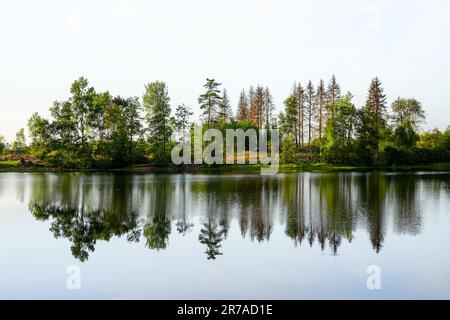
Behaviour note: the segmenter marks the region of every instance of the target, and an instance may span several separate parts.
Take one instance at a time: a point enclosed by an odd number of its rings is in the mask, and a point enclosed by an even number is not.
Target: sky
[[[398,97],[413,97],[422,102],[428,119],[423,129],[445,129],[450,123],[449,109],[450,105],[450,2],[445,0],[413,1],[316,0],[312,1],[286,0],[182,0],[147,1],[132,0],[72,1],[51,0],[31,1],[0,1],[0,134],[12,141],[19,128],[26,127],[28,119],[35,111],[48,118],[53,101],[68,99],[70,84],[83,75],[97,91],[108,91],[114,95],[142,97],[145,83],[160,80],[167,82],[173,110],[179,104],[184,103],[191,106],[195,112],[194,119],[198,119],[199,111],[197,100],[206,78],[214,78],[227,89],[235,110],[241,89],[260,84],[271,88],[278,111],[282,110],[284,99],[288,96],[295,81],[304,84],[310,79],[316,86],[320,79],[327,81],[335,74],[344,93],[350,91],[354,96],[355,106],[364,104],[371,78],[378,76],[383,84],[389,105]]]

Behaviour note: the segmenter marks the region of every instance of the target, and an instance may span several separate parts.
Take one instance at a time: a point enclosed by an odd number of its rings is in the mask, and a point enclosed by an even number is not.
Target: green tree
[[[94,88],[89,86],[88,80],[82,77],[81,77],[71,85],[71,92],[72,96],[69,100],[71,106],[72,119],[75,130],[76,141],[75,142],[78,146],[83,165],[87,165],[91,162],[90,153],[88,142],[91,137],[91,127],[94,123],[96,108],[94,108],[94,99],[96,98],[96,94]]]
[[[358,114],[357,135],[360,149],[361,161],[370,164],[380,164],[381,144],[385,138],[387,133],[386,97],[383,92],[384,91],[378,78],[377,77],[372,80],[369,88],[367,101],[365,105]]]
[[[167,164],[168,145],[172,134],[172,129],[170,126],[170,116],[171,110],[167,87],[165,83],[160,81],[156,81],[148,84],[145,87],[145,93],[143,97],[143,105],[147,112],[146,116],[149,126],[149,140],[151,144],[152,153],[156,162]]]
[[[408,120],[406,120],[397,125],[394,131],[393,136],[395,144],[400,148],[408,149],[414,147],[419,139],[419,137],[417,133],[416,134],[413,124]]]
[[[275,106],[273,102],[273,98],[268,87],[267,86],[264,90],[264,97],[263,110],[264,116],[263,114],[264,121],[264,125],[265,129],[269,130],[272,126],[271,121],[272,121],[273,113],[275,109]]]
[[[36,158],[44,159],[49,150],[51,146],[52,141],[51,132],[51,126],[48,120],[41,117],[38,113],[34,113],[28,122],[28,128],[32,142],[30,147],[32,155],[38,157]]]
[[[202,228],[199,235],[199,243],[206,245],[207,248],[205,252],[208,260],[215,260],[218,255],[223,255],[220,251],[221,243],[224,239],[224,233],[225,233],[223,229],[218,228],[217,223],[213,220],[211,216],[209,216],[207,221],[203,223]]]
[[[372,112],[375,118],[377,128],[383,128],[386,124],[386,97],[383,92],[384,90],[378,77],[375,77],[372,81],[369,88],[368,97],[366,102],[366,106],[369,112]]]
[[[184,104],[182,104],[177,106],[175,113],[174,121],[174,125],[176,130],[181,133],[180,136],[180,142],[185,142],[186,140],[186,131],[189,126],[189,120],[193,113],[189,107]]]
[[[305,92],[306,107],[308,123],[308,146],[309,144],[310,146],[313,135],[313,121],[315,113],[316,106],[315,101],[315,93],[313,85],[311,81],[309,81]]]
[[[286,136],[290,136],[294,139],[296,139],[296,132],[297,110],[297,98],[293,93],[284,101],[285,107],[285,111],[281,113],[279,118],[281,133]],[[297,146],[298,142],[295,141]]]
[[[320,146],[322,144],[323,130],[323,129],[325,125],[326,97],[327,99],[326,94],[324,82],[323,80],[320,80],[316,93],[317,118],[319,141]]]
[[[413,98],[407,99],[401,98],[399,97],[392,105],[393,117],[394,121],[397,125],[402,124],[408,121],[414,130],[418,130],[420,125],[425,119],[425,113],[420,102]]]
[[[88,167],[93,164],[92,149],[94,145],[94,139],[100,139],[99,134],[102,127],[101,121],[98,119],[102,117],[104,107],[109,103],[109,93],[103,93],[97,94],[93,87],[89,87],[87,79],[81,77],[71,85],[71,96],[67,101],[55,102],[50,110],[53,120],[51,127],[56,154],[63,166],[78,167]],[[55,156],[54,152],[51,156]]]
[[[303,148],[304,144],[304,136],[305,116],[306,112],[305,107],[305,93],[303,88],[301,84],[299,82],[298,85],[294,84],[294,88],[293,92],[296,97],[296,103],[297,101],[296,109],[297,119],[296,123],[297,127],[297,133],[295,141],[297,146],[301,145]]]
[[[111,160],[114,166],[121,166],[127,163],[129,156],[128,149],[129,143],[127,131],[127,124],[125,116],[125,108],[123,107],[126,103],[126,101],[119,97],[113,98],[113,100],[104,111],[104,123],[107,134],[104,138],[105,140],[108,160]]]
[[[206,83],[204,86],[206,92],[200,95],[198,99],[198,103],[200,104],[200,108],[203,112],[203,115],[206,119],[206,123],[209,128],[212,125],[216,119],[218,106],[221,100],[220,94],[220,90],[218,88],[221,84],[217,82],[213,79],[206,79]]]
[[[376,121],[375,114],[366,108],[362,108],[357,111],[356,124],[356,132],[359,160],[360,163],[369,164],[373,164],[377,156],[378,152],[378,146],[380,141],[379,136],[379,130],[376,125]]]
[[[124,99],[119,96],[113,99],[113,103],[120,107],[120,117],[123,122],[123,133],[127,139],[123,140],[126,141],[125,153],[127,156],[127,162],[132,164],[135,160],[136,156],[136,145],[139,138],[142,134],[143,130],[142,123],[142,115],[141,117],[142,108],[138,97],[131,97]]]
[[[26,153],[27,149],[26,139],[24,130],[22,127],[16,134],[16,138],[14,142],[12,144],[12,151],[19,155],[23,155]]]
[[[6,148],[6,141],[4,137],[0,135],[0,154],[3,154]]]
[[[331,79],[328,85],[327,92],[327,103],[329,112],[331,117],[335,116],[334,115],[334,108],[335,104],[341,97],[341,90],[339,85],[337,82],[335,75],[333,74]]]
[[[351,159],[353,138],[354,134],[356,115],[357,111],[352,101],[353,96],[349,92],[345,97],[340,99],[335,102],[335,116],[328,118],[325,129],[326,135],[325,155],[328,161],[333,162],[348,163]]]
[[[296,163],[297,161],[297,149],[296,144],[292,136],[285,136],[287,137],[283,137],[281,144],[281,151],[280,158],[281,162],[286,164],[289,163]]]
[[[218,104],[218,108],[217,119],[218,120],[222,122],[226,122],[231,119],[232,114],[231,105],[228,96],[227,91],[224,87],[222,94],[222,96]]]

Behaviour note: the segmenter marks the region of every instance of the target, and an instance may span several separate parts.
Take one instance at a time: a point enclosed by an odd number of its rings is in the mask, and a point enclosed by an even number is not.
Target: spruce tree
[[[223,90],[222,96],[218,104],[218,110],[217,119],[224,122],[228,121],[231,117],[232,114],[230,102],[228,96],[227,91],[228,90],[224,89]]]
[[[327,96],[327,102],[329,111],[332,117],[336,116],[335,115],[335,107],[336,103],[341,97],[341,90],[339,85],[337,82],[335,75],[333,74],[329,84],[328,83]]]
[[[249,115],[249,104],[247,96],[245,90],[243,89],[240,95],[237,111],[236,118],[241,121],[248,119]]]
[[[375,77],[372,81],[369,88],[368,97],[366,102],[366,106],[370,112],[374,114],[376,121],[376,126],[381,127],[386,124],[386,97],[383,92],[384,90],[378,77]]]

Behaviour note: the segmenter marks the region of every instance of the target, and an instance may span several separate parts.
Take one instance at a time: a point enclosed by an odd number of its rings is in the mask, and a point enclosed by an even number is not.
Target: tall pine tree
[[[200,103],[200,108],[203,112],[207,126],[210,127],[216,119],[218,106],[221,100],[220,94],[220,90],[218,88],[221,84],[216,82],[214,79],[207,79],[204,87],[206,90],[206,92],[200,95],[198,99],[199,105]]]
[[[182,104],[177,106],[175,113],[174,121],[175,127],[180,135],[180,142],[183,143],[186,141],[186,131],[189,125],[189,119],[193,114],[193,113],[189,107],[184,104]]]
[[[275,109],[272,96],[268,87],[267,86],[264,90],[264,109],[263,107],[264,115],[264,125],[265,129],[270,130],[272,125],[271,123],[273,115],[273,112]]]
[[[323,127],[324,129],[325,123],[325,116],[326,98],[326,94],[324,82],[323,80],[320,80],[316,93],[317,117],[318,132],[320,145],[322,145]]]
[[[308,145],[311,146],[311,142],[313,134],[313,122],[315,111],[315,92],[314,87],[311,81],[309,81],[305,92],[306,107],[308,124]]]
[[[305,92],[301,84],[299,82],[298,85],[294,85],[294,93],[297,99],[296,100],[297,104],[296,108],[297,120],[297,134],[298,138],[296,139],[297,143],[297,147],[300,144],[303,148],[304,144],[304,140],[305,134],[304,135],[305,123]]]

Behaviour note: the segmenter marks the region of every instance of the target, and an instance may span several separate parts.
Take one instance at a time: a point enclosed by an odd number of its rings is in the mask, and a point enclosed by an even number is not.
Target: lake
[[[84,298],[153,299],[314,299],[356,298],[371,299],[450,298],[450,173],[430,172],[347,172],[343,173],[283,173],[273,176],[230,174],[124,174],[102,173],[0,173],[0,298],[80,299]]]

